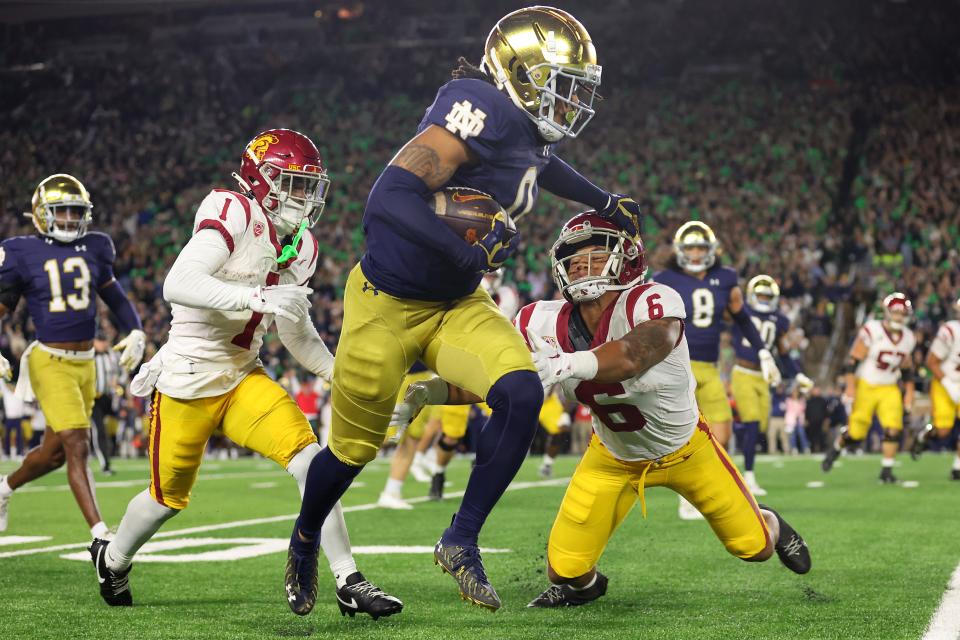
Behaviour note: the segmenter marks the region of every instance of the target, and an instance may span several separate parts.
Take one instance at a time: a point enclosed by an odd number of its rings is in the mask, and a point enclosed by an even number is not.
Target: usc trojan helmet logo
[[[270,146],[279,142],[279,138],[277,136],[270,134],[265,134],[254,139],[250,144],[248,148],[248,153],[258,161],[258,162],[262,160]]]

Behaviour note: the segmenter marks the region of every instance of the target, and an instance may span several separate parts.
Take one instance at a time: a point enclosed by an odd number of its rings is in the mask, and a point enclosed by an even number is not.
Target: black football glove
[[[609,194],[606,206],[601,210],[596,213],[602,217],[608,219],[613,222],[628,234],[631,238],[635,238],[639,233],[639,222],[641,213],[640,204],[628,196],[621,194]]]
[[[474,253],[470,268],[477,272],[490,272],[499,269],[502,265],[515,251],[516,245],[515,240],[518,235],[514,222],[505,213],[501,212],[495,215],[490,230],[477,242],[473,246]]]

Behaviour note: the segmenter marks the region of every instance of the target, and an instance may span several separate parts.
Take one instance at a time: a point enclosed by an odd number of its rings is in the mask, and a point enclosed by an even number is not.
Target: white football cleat
[[[754,474],[751,470],[744,473],[744,479],[748,488],[754,496],[763,496],[767,495],[766,490],[759,486]]]
[[[380,494],[377,504],[378,507],[396,510],[412,510],[414,507],[400,497],[384,492]]]
[[[433,476],[420,464],[415,463],[410,465],[410,473],[417,482],[424,483],[429,483]]]
[[[683,496],[679,496],[679,505],[678,514],[681,520],[685,520],[689,521],[696,520],[703,520],[704,516],[688,501]]]

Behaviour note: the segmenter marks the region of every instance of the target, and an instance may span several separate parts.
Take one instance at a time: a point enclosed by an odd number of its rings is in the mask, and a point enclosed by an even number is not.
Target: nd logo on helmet
[[[250,143],[249,152],[255,156],[258,161],[262,160],[270,146],[279,142],[279,138],[272,134],[267,134],[257,138]]]

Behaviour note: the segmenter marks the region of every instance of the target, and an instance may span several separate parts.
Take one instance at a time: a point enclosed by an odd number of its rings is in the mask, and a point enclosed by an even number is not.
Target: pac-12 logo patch
[[[259,221],[255,221],[253,228],[253,232],[255,237],[260,237],[263,233],[264,229],[264,225]]]

